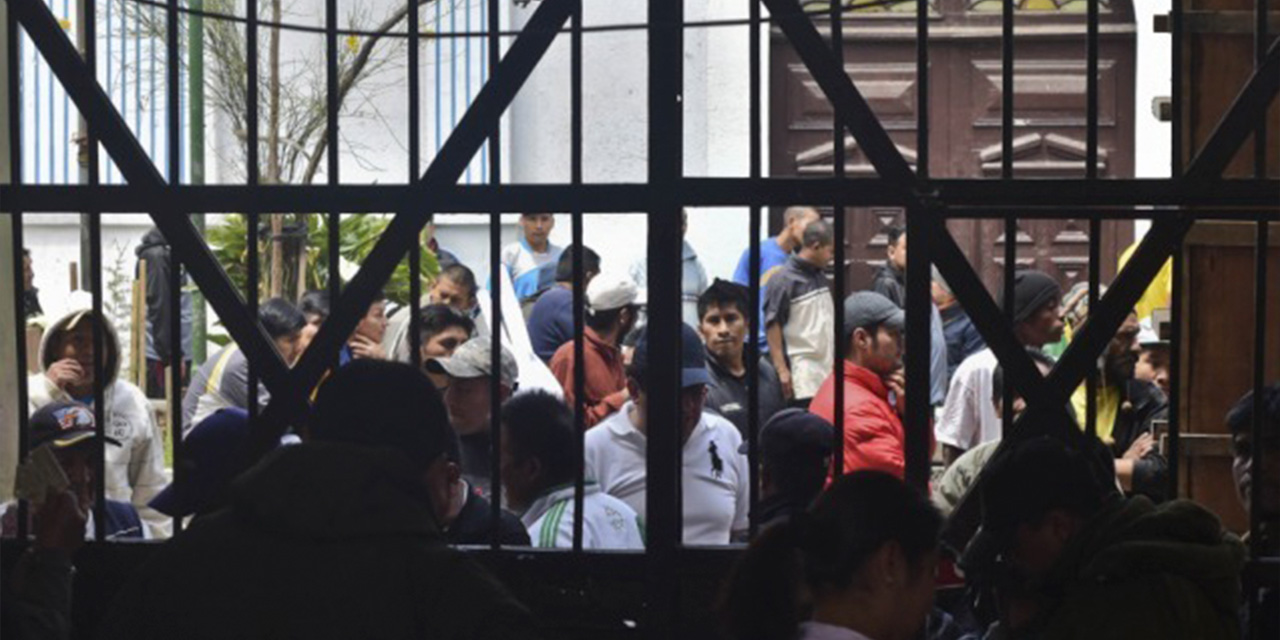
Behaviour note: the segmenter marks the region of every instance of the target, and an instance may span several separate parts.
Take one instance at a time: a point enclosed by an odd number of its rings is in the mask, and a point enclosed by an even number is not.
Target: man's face
[[[680,396],[681,424],[681,444],[687,442],[700,421],[707,393],[706,385],[694,385],[682,388]]]
[[[508,508],[518,513],[527,509],[536,498],[538,479],[540,469],[536,459],[518,456],[512,445],[507,426],[503,424],[502,435],[499,451],[499,461],[504,492],[503,497]]]
[[[355,333],[371,340],[377,343],[381,343],[385,335],[388,323],[385,313],[385,301],[377,301],[372,304],[366,314],[361,320],[356,329]]]
[[[471,435],[488,429],[490,420],[490,381],[488,377],[477,377],[473,378],[450,378],[448,386],[443,394],[453,428],[461,435]]]
[[[742,312],[734,305],[710,305],[701,320],[699,329],[708,350],[717,360],[723,363],[737,360],[743,354],[746,325]]]
[[[834,259],[835,255],[835,246],[832,242],[831,244],[813,246],[810,250],[812,257],[810,261],[817,266],[824,268],[828,267]]]
[[[469,290],[450,279],[445,277],[439,277],[430,291],[430,299],[433,304],[443,304],[464,312],[469,312],[475,305],[475,301]]]
[[[541,247],[545,245],[555,224],[554,215],[547,213],[538,213],[534,214],[523,214],[520,219],[520,224],[525,235],[526,243],[536,247]]]
[[[287,364],[292,365],[305,348],[303,344],[302,330],[274,338],[274,343],[282,358]],[[307,338],[308,344],[310,339]]]
[[[1131,313],[1110,342],[1104,357],[1105,375],[1111,380],[1119,382],[1133,379],[1140,351],[1137,338],[1140,328],[1136,314]]]
[[[881,325],[875,329],[874,334],[868,332],[864,329],[856,329],[850,339],[854,341],[855,352],[859,355],[862,366],[881,376],[887,376],[902,367],[902,336],[900,330]]]
[[[907,237],[904,232],[899,238],[897,243],[889,245],[887,252],[889,261],[896,268],[901,271],[906,269],[907,265]]]
[[[93,504],[94,494],[94,477],[93,452],[94,448],[87,443],[83,443],[66,449],[52,448],[55,457],[68,479],[70,484],[69,488],[77,498],[81,507],[87,507]]]
[[[93,384],[94,378],[94,349],[92,323],[85,317],[72,329],[63,332],[54,351],[55,360],[70,359],[74,360],[79,364],[83,375],[76,386],[87,387]]]
[[[1061,316],[1061,296],[1055,296],[1021,322],[1017,326],[1018,337],[1025,346],[1040,347],[1044,345],[1058,342],[1062,337],[1064,326]]]
[[[1168,348],[1162,345],[1155,345],[1142,349],[1137,362],[1134,373],[1134,378],[1155,384],[1167,397],[1170,391],[1169,368],[1169,353]]]
[[[1260,499],[1263,509],[1262,518],[1280,519],[1280,434],[1273,434],[1265,444],[1266,449],[1262,451],[1264,473],[1256,483],[1252,465],[1253,440],[1251,431],[1247,429],[1232,438],[1233,449],[1232,472],[1238,495],[1247,512],[1251,506],[1251,494],[1255,487],[1261,491]]]
[[[456,326],[449,326],[434,335],[428,337],[421,345],[422,360],[424,363],[432,359],[451,357],[458,347],[469,339],[470,337],[462,327]]]

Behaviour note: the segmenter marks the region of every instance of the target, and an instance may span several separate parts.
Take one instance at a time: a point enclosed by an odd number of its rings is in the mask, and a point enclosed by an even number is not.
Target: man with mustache
[[[1126,493],[1141,493],[1157,501],[1164,499],[1167,486],[1167,462],[1159,452],[1153,427],[1154,421],[1168,415],[1168,403],[1162,392],[1152,383],[1136,379],[1134,374],[1140,351],[1138,340],[1140,327],[1136,313],[1131,312],[1107,347],[1097,377],[1095,433],[1115,454],[1116,476]],[[1077,388],[1071,398],[1072,406],[1082,430],[1087,428],[1087,383]]]

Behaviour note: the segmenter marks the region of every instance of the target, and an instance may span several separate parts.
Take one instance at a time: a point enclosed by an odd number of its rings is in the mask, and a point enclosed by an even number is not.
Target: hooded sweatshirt
[[[161,549],[121,590],[101,630],[103,638],[241,638],[524,638],[533,636],[533,626],[524,608],[475,562],[446,546],[435,521],[418,469],[397,450],[331,443],[311,443],[277,449],[232,483],[229,508],[196,519],[190,528]]]
[[[1044,640],[1122,638],[1130,640],[1235,640],[1240,637],[1238,615],[1241,599],[1240,577],[1246,553],[1239,539],[1224,530],[1215,515],[1188,501],[1175,501],[1157,507],[1143,496],[1109,503],[1069,542],[1044,583],[1043,590],[1055,603],[1029,631],[1029,636]]]
[[[106,445],[104,474],[105,494],[108,499],[132,503],[142,518],[151,539],[167,538],[171,533],[171,519],[149,508],[147,503],[169,483],[164,464],[164,440],[157,424],[151,404],[140,389],[131,383],[118,379],[120,354],[119,339],[112,324],[105,321],[104,400],[105,434],[119,442],[121,446]],[[66,331],[72,320],[87,321],[91,312],[87,307],[73,311],[52,323],[42,339],[39,352],[41,373],[33,374],[28,381],[28,408],[30,415],[53,401],[72,400],[92,404],[93,398],[75,398],[54,384],[44,373],[59,357],[51,348],[57,338]]]

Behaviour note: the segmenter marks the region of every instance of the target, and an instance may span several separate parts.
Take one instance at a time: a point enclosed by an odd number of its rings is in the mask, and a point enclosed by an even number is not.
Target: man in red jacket
[[[905,431],[900,417],[905,405],[905,380],[902,367],[905,312],[883,295],[868,291],[851,294],[844,302],[844,372],[844,473],[869,469],[890,473],[901,479],[905,468]],[[836,425],[834,402],[836,378],[834,373],[825,380],[811,404],[810,411]]]

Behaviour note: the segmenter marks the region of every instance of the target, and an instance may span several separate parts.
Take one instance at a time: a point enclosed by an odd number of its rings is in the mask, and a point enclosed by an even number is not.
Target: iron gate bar
[[[1262,209],[1259,215],[1274,215],[1280,180],[1231,179],[1192,182],[1163,178],[1098,180],[1021,178],[1013,181],[990,180],[932,179],[924,185],[927,195],[948,206],[947,217],[990,217],[973,208],[1025,208],[1027,219],[1053,211],[1078,211],[1082,216],[1105,215],[1095,210],[1104,206],[1108,218],[1156,217],[1158,213],[1140,209],[1124,212],[1118,207],[1179,207],[1212,206],[1214,211],[1196,211],[1197,218],[1223,217],[1229,211],[1252,207]],[[263,211],[314,211],[333,206],[349,213],[383,213],[389,201],[408,211],[421,208],[421,197],[414,185],[265,186],[211,185],[184,185],[165,188],[162,196],[170,209],[190,211],[245,211],[253,205]],[[914,202],[907,194],[877,178],[742,178],[684,178],[679,181],[680,198],[685,206],[780,206],[808,202],[840,203],[846,206],[906,206]],[[624,184],[587,184],[574,188],[567,184],[446,185],[432,191],[433,210],[457,213],[485,213],[497,208],[567,210],[575,206],[599,213],[639,213],[656,191],[645,183]],[[0,184],[0,211],[64,212],[94,201],[104,213],[128,213],[155,207],[157,190],[125,185],[30,185]],[[1046,193],[1053,193],[1054,205],[1026,204],[1043,201]]]
[[[186,482],[186,473],[181,471],[183,422],[182,401],[183,367],[186,355],[183,351],[182,330],[182,266],[173,260],[174,249],[169,246],[170,263],[168,271],[168,304],[175,312],[170,314],[169,379],[171,390],[169,395],[168,420],[174,483]],[[168,0],[169,12],[166,16],[166,63],[167,145],[168,175],[173,176],[173,182],[181,182],[181,136],[173,134],[181,130],[180,88],[180,35],[177,9],[179,0]],[[182,530],[183,518],[174,516],[172,525],[175,536]],[[164,215],[187,215],[179,212],[169,212]]]
[[[102,294],[101,225],[102,215],[91,215],[88,219],[89,263],[89,282],[92,316],[91,330],[94,357],[92,365],[94,376],[92,387],[93,411],[97,436],[94,442],[94,504],[92,510],[94,521],[93,533],[95,541],[102,542],[106,537],[105,454],[106,417],[105,410],[105,371],[106,337],[105,317],[102,313]],[[120,353],[117,348],[117,360]]]
[[[1267,52],[1267,44],[1270,39],[1269,34],[1269,0],[1255,0],[1254,30],[1255,50],[1255,69],[1264,63]],[[1260,178],[1266,177],[1267,171],[1267,154],[1268,148],[1267,139],[1267,121],[1265,117],[1257,119],[1254,136],[1254,176]]]
[[[1264,59],[1259,62],[1250,78],[1234,100],[1229,109],[1218,122],[1211,136],[1192,161],[1185,174],[1184,180],[1192,182],[1220,179],[1224,170],[1237,153],[1245,140],[1255,132],[1256,122],[1265,120],[1265,114],[1280,87],[1280,39],[1271,44]]]
[[[546,0],[538,8],[528,22],[538,30],[517,38],[436,156],[421,179],[413,185],[415,195],[424,200],[411,209],[400,208],[340,297],[331,297],[331,314],[321,326],[310,347],[295,364],[292,375],[295,387],[290,389],[292,402],[301,407],[306,398],[299,391],[313,388],[335,354],[351,332],[425,224],[427,217],[439,209],[430,199],[436,189],[455,183],[554,39],[557,28],[567,20],[572,7],[572,0]],[[277,439],[285,427],[285,400],[274,394],[263,416],[266,432],[258,446],[268,447],[272,433]]]
[[[338,17],[337,0],[325,0],[325,45],[327,120],[325,140],[326,140],[328,169],[327,182],[332,185],[339,184],[340,151],[339,146],[339,117],[340,107],[338,87],[338,67],[337,28]],[[330,279],[337,279],[332,276],[337,272],[331,272]],[[336,250],[331,244],[330,253]],[[331,300],[337,300],[335,295]]]
[[[571,302],[573,318],[574,397],[575,455],[574,513],[572,525],[572,550],[579,553],[583,550],[583,528],[585,489],[585,360],[585,345],[583,331],[584,268],[583,263],[583,210],[575,207],[571,212],[572,219],[573,297]],[[582,84],[583,10],[582,0],[574,0],[570,37],[570,98],[571,141],[570,181],[575,187],[583,181],[583,122],[582,118],[583,96]]]
[[[847,75],[839,62],[825,50],[823,39],[810,19],[803,11],[796,0],[760,0],[767,8],[831,103],[836,118],[842,120],[859,144],[867,158],[885,183],[881,187],[890,186],[908,191],[915,182],[914,172],[898,150],[862,95]],[[844,145],[837,144],[835,149],[841,149]]]
[[[748,213],[749,232],[748,239],[748,332],[746,373],[748,407],[747,454],[749,465],[749,537],[754,538],[759,528],[759,450],[758,435],[760,431],[759,379],[761,302],[760,281],[762,208],[757,204],[751,204]],[[748,113],[749,177],[757,180],[762,176],[763,150],[761,126],[762,112],[761,104],[762,100],[761,61],[762,54],[760,17],[762,5],[756,0],[748,2],[749,29],[748,36]],[[766,231],[764,238],[770,237]]]
[[[406,0],[408,7],[408,19],[409,40],[407,51],[407,71],[409,157],[408,176],[420,176],[421,168],[420,76],[419,49],[420,45],[419,0]],[[420,325],[421,297],[421,234],[408,252],[410,285],[409,318],[409,336],[410,360],[415,369],[422,368]]]
[[[906,221],[908,246],[905,299],[917,304],[907,304],[906,315],[906,366],[907,384],[905,426],[905,481],[928,496],[931,463],[929,445],[932,428],[931,415],[932,334],[931,327],[932,297],[930,287],[931,276],[930,269],[933,240],[939,233],[941,219],[931,207],[916,205],[906,211]],[[843,404],[837,404],[837,415],[843,414]],[[918,301],[930,301],[925,305]]]
[[[103,188],[97,184],[97,140],[104,146],[128,181],[126,192],[135,191],[144,206],[132,210],[148,210],[158,201],[173,202],[165,195],[166,187],[158,171],[96,80],[93,71],[93,46],[89,47],[83,59],[59,27],[48,6],[37,0],[6,0],[88,124],[89,185],[81,188],[93,190]],[[249,315],[240,296],[188,217],[152,211],[149,215],[178,255],[182,256],[190,273],[232,336],[254,363],[265,366],[264,378],[269,388],[285,390],[288,372],[256,319]],[[79,200],[60,211],[77,210],[84,202],[109,203],[102,200]],[[92,31],[93,22],[90,18],[85,24],[86,31]],[[86,14],[91,17],[92,3],[85,5]]]
[[[1256,226],[1255,252],[1254,313],[1254,338],[1252,416],[1251,432],[1250,469],[1251,478],[1266,478],[1264,467],[1267,463],[1262,453],[1265,448],[1264,423],[1267,419],[1263,394],[1266,384],[1266,336],[1269,236],[1269,222],[1259,220]],[[1262,558],[1266,553],[1264,532],[1274,536],[1275,532],[1265,532],[1261,526],[1264,508],[1261,486],[1252,483],[1250,494],[1249,515],[1250,528],[1249,555],[1252,562]],[[1263,626],[1259,598],[1252,596],[1249,600],[1251,638],[1261,638]],[[1258,146],[1265,147],[1264,140],[1259,137]],[[1260,587],[1267,583],[1255,583]]]
[[[28,364],[25,304],[19,302],[18,294],[25,289],[24,230],[24,212],[14,209],[10,216],[12,247],[12,282],[15,299],[14,309],[15,333],[15,359],[20,371],[16,378],[17,395],[18,457],[19,462],[25,460],[29,447],[29,416],[26,410],[29,400],[27,372]],[[10,86],[7,93],[10,180],[12,184],[21,184],[23,176],[22,140],[21,95],[11,87],[22,85],[20,35],[18,19],[10,6],[5,13],[7,78]],[[29,504],[26,500],[18,499],[17,538],[23,541],[27,541]]]
[[[1129,315],[1155,275],[1177,248],[1193,224],[1194,218],[1188,215],[1180,215],[1173,219],[1165,218],[1155,221],[1124,268],[1119,273],[1096,308],[1090,308],[1088,318],[1082,330],[1077,332],[1047,379],[1048,390],[1057,401],[1065,402],[1069,396],[1063,393],[1079,385],[1090,368],[1096,367],[1096,360],[1103,352],[1124,320]]]
[[[1014,99],[1015,95],[1014,76],[1014,20],[1015,0],[1003,0],[1001,8],[1001,129],[1001,177],[1006,180],[1013,177]],[[1010,272],[1006,269],[1006,278]]]
[[[490,293],[492,316],[491,345],[501,344],[496,339],[500,338],[500,331],[497,327],[502,325],[502,313],[499,288],[501,280],[498,276],[500,247],[500,240],[495,229],[501,225],[501,208],[493,208],[490,212],[490,273],[493,284]],[[500,58],[500,43],[497,36],[500,26],[500,11],[499,0],[488,0],[488,54],[487,65],[488,77],[495,78]],[[500,185],[502,181],[501,168],[501,123],[500,116],[494,118],[487,136],[489,155],[489,172],[488,177],[490,185]],[[494,464],[492,482],[494,487],[490,513],[491,525],[501,521],[501,464]],[[497,384],[491,381],[490,400],[491,420],[497,420],[500,412],[496,398]],[[499,526],[491,526],[492,535],[490,543],[492,549],[499,550],[501,543]],[[500,351],[491,350],[496,356],[491,365],[491,370],[498,371],[500,364]],[[497,452],[501,443],[501,432],[499,428],[498,439],[492,441],[491,450]]]
[[[259,99],[259,55],[258,0],[246,0],[246,11],[248,19],[246,30],[246,127],[247,131],[246,158],[246,181],[249,187],[261,185]],[[246,223],[247,269],[244,295],[249,316],[258,322],[261,298],[260,275],[260,207],[251,202],[244,212]],[[257,363],[250,358],[247,362],[247,414],[251,425],[255,423],[260,411],[259,374]],[[248,466],[249,459],[240,462],[242,468]],[[170,133],[171,137],[180,135],[180,131],[175,130]],[[273,182],[273,176],[269,175],[268,183]],[[174,182],[181,182],[176,177]]]
[[[658,189],[649,207],[647,249],[647,281],[654,284],[681,281],[681,203],[678,198],[679,181],[683,173],[683,30],[684,0],[650,3],[648,9],[648,183]],[[676,429],[646,429],[646,563],[647,591],[653,606],[650,637],[672,638],[677,636],[676,614],[679,610],[681,589],[674,572],[682,540],[681,441]],[[648,289],[649,320],[647,339],[645,425],[681,425],[680,389],[681,371],[680,348],[670,349],[661,346],[680,344],[681,287],[654,286]]]
[[[833,476],[838,477],[844,473],[845,463],[845,434],[848,427],[844,410],[845,402],[845,389],[844,350],[838,346],[844,342],[844,318],[842,312],[835,312],[833,320],[833,344],[837,345],[832,363],[833,387]],[[833,205],[835,249],[833,308],[839,310],[845,294],[846,229],[844,208],[837,203]],[[840,8],[841,3],[832,1],[830,5],[829,24],[830,45],[834,64],[845,83],[852,85],[845,70],[843,50],[844,40]],[[844,143],[844,128],[841,123],[841,113],[833,108],[832,119],[832,141],[834,176],[837,180],[846,178],[846,149]],[[817,35],[816,26],[813,35]]]
[[[1044,395],[1039,384],[1043,377],[1014,335],[1012,324],[993,299],[948,230],[941,224],[931,241],[932,258],[944,278],[961,301],[987,345],[997,357],[1005,371],[1006,386],[1013,388],[1030,402],[1035,398],[1046,400],[1051,399]]]

